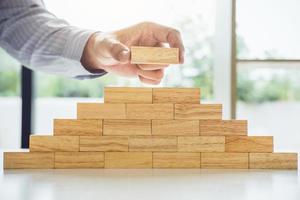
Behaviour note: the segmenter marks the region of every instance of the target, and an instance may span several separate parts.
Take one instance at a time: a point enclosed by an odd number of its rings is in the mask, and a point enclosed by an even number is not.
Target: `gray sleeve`
[[[45,9],[42,0],[0,0],[0,46],[6,50],[11,55],[20,61],[24,65],[32,69],[63,76],[78,78],[80,79],[98,77],[106,73],[105,71],[93,74],[88,71],[81,65],[80,60],[86,43],[88,39],[95,31],[90,30],[86,30],[71,26],[64,20],[59,19]]]

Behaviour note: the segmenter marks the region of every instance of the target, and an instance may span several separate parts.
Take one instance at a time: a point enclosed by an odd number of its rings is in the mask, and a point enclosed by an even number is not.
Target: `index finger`
[[[158,42],[162,42],[169,43],[170,47],[175,48],[179,48],[179,59],[180,63],[183,63],[184,61],[184,47],[180,32],[178,30],[165,26],[164,26],[157,24],[153,24],[153,29],[152,29],[154,37]]]

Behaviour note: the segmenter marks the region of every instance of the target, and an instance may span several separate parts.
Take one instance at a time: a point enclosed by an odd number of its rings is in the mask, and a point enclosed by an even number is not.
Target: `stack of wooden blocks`
[[[30,152],[4,152],[4,168],[10,169],[15,168],[192,168],[251,169],[297,169],[297,153],[273,153],[273,136],[247,136],[247,120],[222,120],[222,104],[200,104],[200,89],[191,88],[105,88],[105,94],[104,103],[77,103],[77,119],[54,119],[54,136],[45,136],[33,135],[30,139]]]

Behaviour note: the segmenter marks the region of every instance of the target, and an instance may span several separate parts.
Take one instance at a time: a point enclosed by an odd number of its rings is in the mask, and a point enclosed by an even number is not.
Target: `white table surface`
[[[244,199],[249,200],[300,200],[300,180],[298,171],[294,170],[208,170],[201,169],[191,170],[156,170],[152,169],[142,170],[113,170],[109,169],[81,170],[4,170],[0,161],[0,200],[77,200],[81,199],[106,200],[170,200],[208,200],[213,199],[220,200],[240,200]],[[0,158],[2,162],[2,155],[0,153]]]

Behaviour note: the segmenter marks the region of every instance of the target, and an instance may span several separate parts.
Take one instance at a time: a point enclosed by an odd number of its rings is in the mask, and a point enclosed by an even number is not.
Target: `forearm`
[[[80,61],[85,45],[94,31],[80,29],[69,25],[66,21],[57,18],[46,10],[40,0],[0,0],[0,45],[10,54],[19,60],[23,64],[33,69],[35,69],[49,73],[67,76],[70,77],[78,77],[82,78],[87,77],[98,76],[102,74],[93,74],[87,71],[82,65]]]

